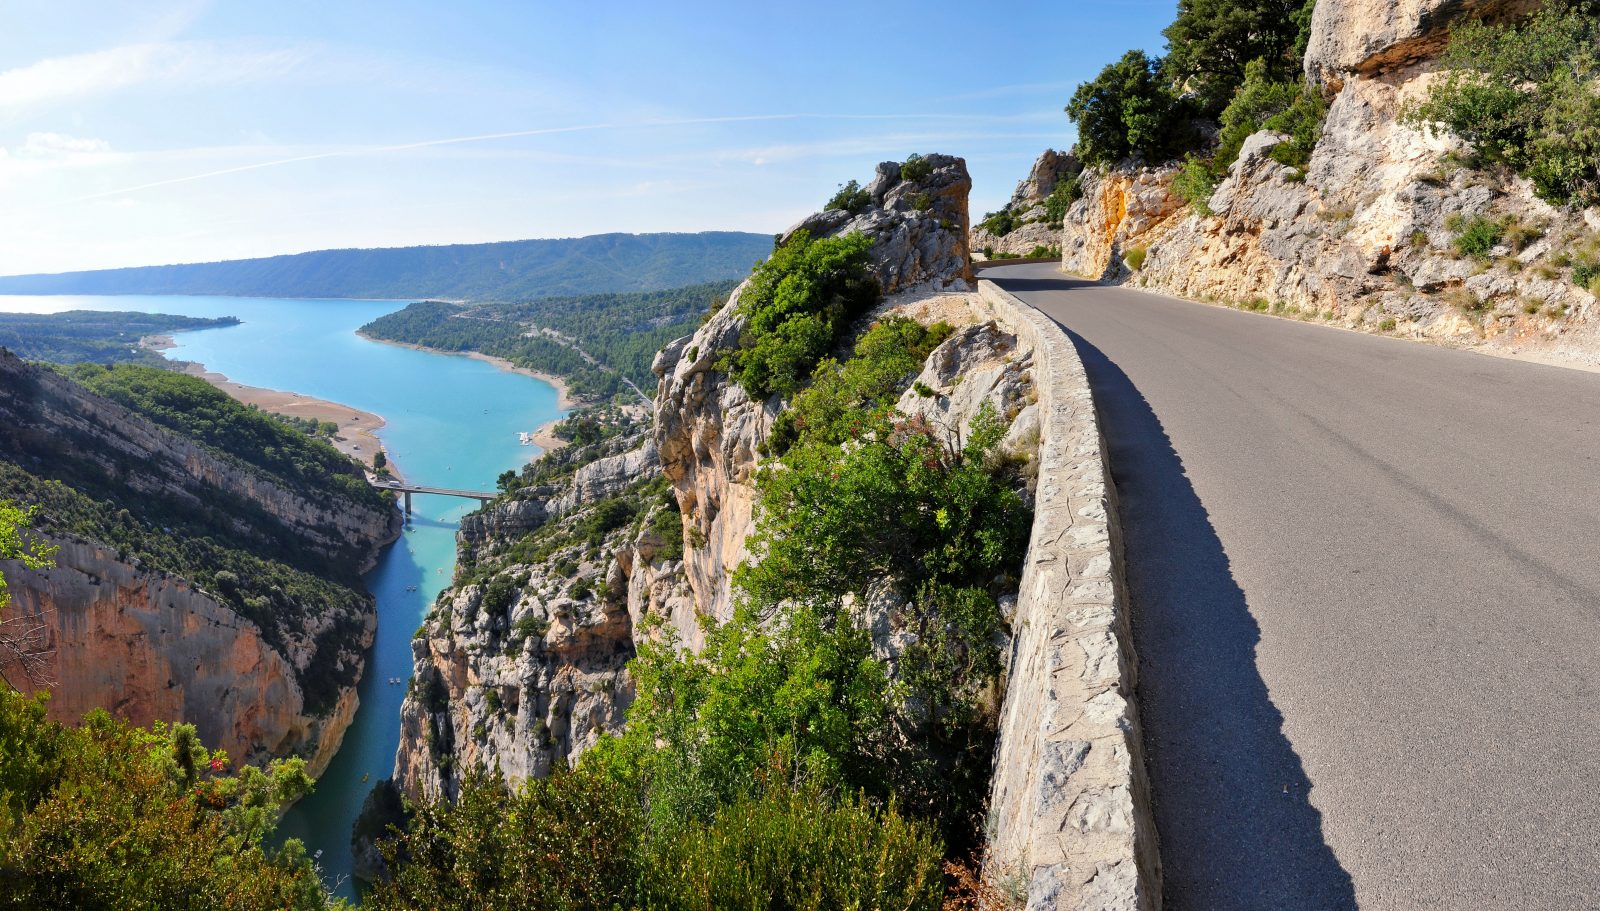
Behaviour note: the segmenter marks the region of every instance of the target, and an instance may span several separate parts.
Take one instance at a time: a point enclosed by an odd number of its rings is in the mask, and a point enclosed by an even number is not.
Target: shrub
[[[643,906],[698,911],[752,908],[779,908],[803,911],[849,908],[859,911],[934,911],[940,907],[943,890],[940,845],[926,826],[902,817],[893,806],[879,812],[857,798],[846,797],[831,804],[816,786],[770,788],[758,798],[741,799],[721,809],[710,823],[666,838],[654,851],[645,879]]]
[[[856,214],[872,202],[871,195],[854,180],[851,180],[841,186],[824,208],[828,210],[844,210]]]
[[[246,766],[231,774],[226,755],[204,750],[190,725],[134,727],[97,710],[84,717],[80,727],[68,727],[46,719],[44,700],[0,687],[0,839],[8,875],[0,878],[0,906],[20,908],[147,908],[194,907],[197,895],[205,897],[204,907],[233,909],[320,909],[332,906],[300,842],[292,839],[275,849],[268,846],[281,807],[309,791],[311,783],[299,758],[274,762],[264,770]]]
[[[757,401],[776,393],[786,396],[797,391],[821,357],[826,354],[852,319],[878,301],[879,287],[868,266],[872,242],[859,233],[813,241],[803,230],[757,267],[739,301],[739,311],[747,320],[737,348],[719,364]]]
[[[1046,226],[1054,229],[1059,229],[1071,204],[1082,197],[1081,175],[1076,175],[1059,180],[1044,203],[1046,211]]]
[[[403,835],[382,845],[382,853],[394,875],[390,882],[377,884],[365,905],[375,911],[409,911],[416,908],[560,908],[572,911],[611,911],[616,907],[635,907],[636,845],[641,826],[637,803],[625,788],[600,776],[560,772],[547,779],[529,779],[513,792],[500,776],[469,769],[456,800],[425,801],[412,807],[413,820]]]
[[[1379,321],[1377,327],[1380,331],[1387,332],[1395,330],[1397,324],[1395,320],[1391,318],[1387,318]]]
[[[1498,221],[1479,216],[1464,220],[1455,220],[1453,246],[1459,255],[1480,258],[1487,257],[1492,249],[1501,242],[1503,231],[1503,225]]]
[[[1065,110],[1079,128],[1078,156],[1088,166],[1107,166],[1136,154],[1153,163],[1169,160],[1194,145],[1198,137],[1190,121],[1193,112],[1188,102],[1174,93],[1160,73],[1160,63],[1139,51],[1129,51],[1121,60],[1104,68],[1096,78],[1079,86]]]
[[[900,173],[901,179],[908,182],[918,182],[932,175],[933,167],[931,162],[918,153],[913,153],[901,164]]]
[[[1126,251],[1124,255],[1124,260],[1132,271],[1136,272],[1141,271],[1148,254],[1147,248],[1137,247],[1133,247]]]
[[[1600,278],[1600,262],[1582,262],[1574,265],[1572,269],[1572,282],[1579,287],[1588,289],[1596,280]]]
[[[1219,181],[1211,161],[1191,154],[1185,157],[1184,165],[1175,177],[1173,183],[1173,189],[1190,207],[1197,214],[1208,217],[1213,214],[1209,201]]]
[[[908,201],[914,210],[920,212],[925,212],[931,209],[933,204],[933,199],[931,195],[926,192],[918,192],[908,196]]]
[[[997,237],[1004,237],[1020,225],[1009,205],[996,212],[988,214],[978,225],[981,229]]]
[[[1592,82],[1600,71],[1600,22],[1579,4],[1551,2],[1534,16],[1518,24],[1493,25],[1472,19],[1455,30],[1442,60],[1447,73],[1432,85],[1426,99],[1406,112],[1410,122],[1444,128],[1469,142],[1476,152],[1529,178],[1542,198],[1557,204],[1592,205],[1600,201],[1600,101]]]

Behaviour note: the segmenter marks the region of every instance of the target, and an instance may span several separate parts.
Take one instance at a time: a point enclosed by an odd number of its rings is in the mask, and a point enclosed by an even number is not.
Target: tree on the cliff
[[[48,645],[47,632],[42,616],[18,616],[0,618],[0,679],[13,686],[26,682],[35,686],[48,683]],[[24,569],[37,570],[51,567],[55,549],[29,530],[36,510],[23,508],[10,501],[0,501],[0,560],[17,561]],[[6,578],[0,573],[0,613],[9,606],[11,598]]]
[[[1079,86],[1065,110],[1078,127],[1077,154],[1087,166],[1108,166],[1136,154],[1153,163],[1169,160],[1195,144],[1196,134],[1191,122],[1193,111],[1189,103],[1174,92],[1162,74],[1162,62],[1136,50],[1126,53],[1122,59],[1104,68],[1096,78]]]
[[[1267,77],[1276,81],[1290,81],[1299,69],[1314,0],[1180,0],[1176,17],[1163,33],[1170,44],[1162,66],[1169,83],[1197,97],[1202,114],[1215,117],[1228,105],[1238,87],[1245,81],[1246,69],[1253,61],[1263,61]]]

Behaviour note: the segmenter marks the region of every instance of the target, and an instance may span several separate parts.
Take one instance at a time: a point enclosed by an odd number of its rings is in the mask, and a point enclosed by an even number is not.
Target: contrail
[[[260,162],[167,179],[76,197],[69,202],[82,202],[216,177],[310,161],[407,151],[422,148],[524,137],[621,129],[814,119],[869,120],[936,119],[984,120],[990,117],[955,114],[891,114],[887,115],[789,113],[783,114],[751,115],[589,124],[494,133],[427,140],[402,144],[331,151]]]

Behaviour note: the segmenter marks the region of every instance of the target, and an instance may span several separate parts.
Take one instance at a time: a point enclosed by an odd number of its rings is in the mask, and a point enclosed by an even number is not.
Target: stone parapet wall
[[[1070,338],[1059,325],[988,281],[981,281],[980,298],[1034,350],[1034,380],[1042,413],[1035,519],[1015,613],[987,828],[989,847],[985,876],[1003,891],[1025,899],[1028,911],[1055,909],[1157,910],[1161,905],[1160,866],[1134,692],[1136,670],[1114,488],[1085,369]]]

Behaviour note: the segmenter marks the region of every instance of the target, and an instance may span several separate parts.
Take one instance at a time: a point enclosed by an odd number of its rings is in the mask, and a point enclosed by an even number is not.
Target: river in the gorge
[[[519,467],[539,452],[518,442],[518,431],[531,431],[560,415],[557,391],[545,382],[466,357],[430,353],[362,339],[354,330],[375,318],[403,307],[405,302],[179,296],[0,296],[0,312],[56,312],[75,309],[137,311],[209,317],[235,315],[240,325],[177,334],[169,358],[197,362],[242,384],[302,393],[380,415],[387,423],[378,433],[395,465],[410,483],[451,489],[492,490],[500,473]],[[477,502],[417,494],[412,520],[397,543],[387,549],[366,580],[378,608],[377,639],[359,690],[361,704],[338,752],[312,795],[296,804],[282,821],[281,834],[302,839],[339,895],[354,897],[349,837],[363,800],[374,783],[391,775],[399,733],[399,710],[412,669],[411,640],[428,608],[453,574],[457,523]]]

